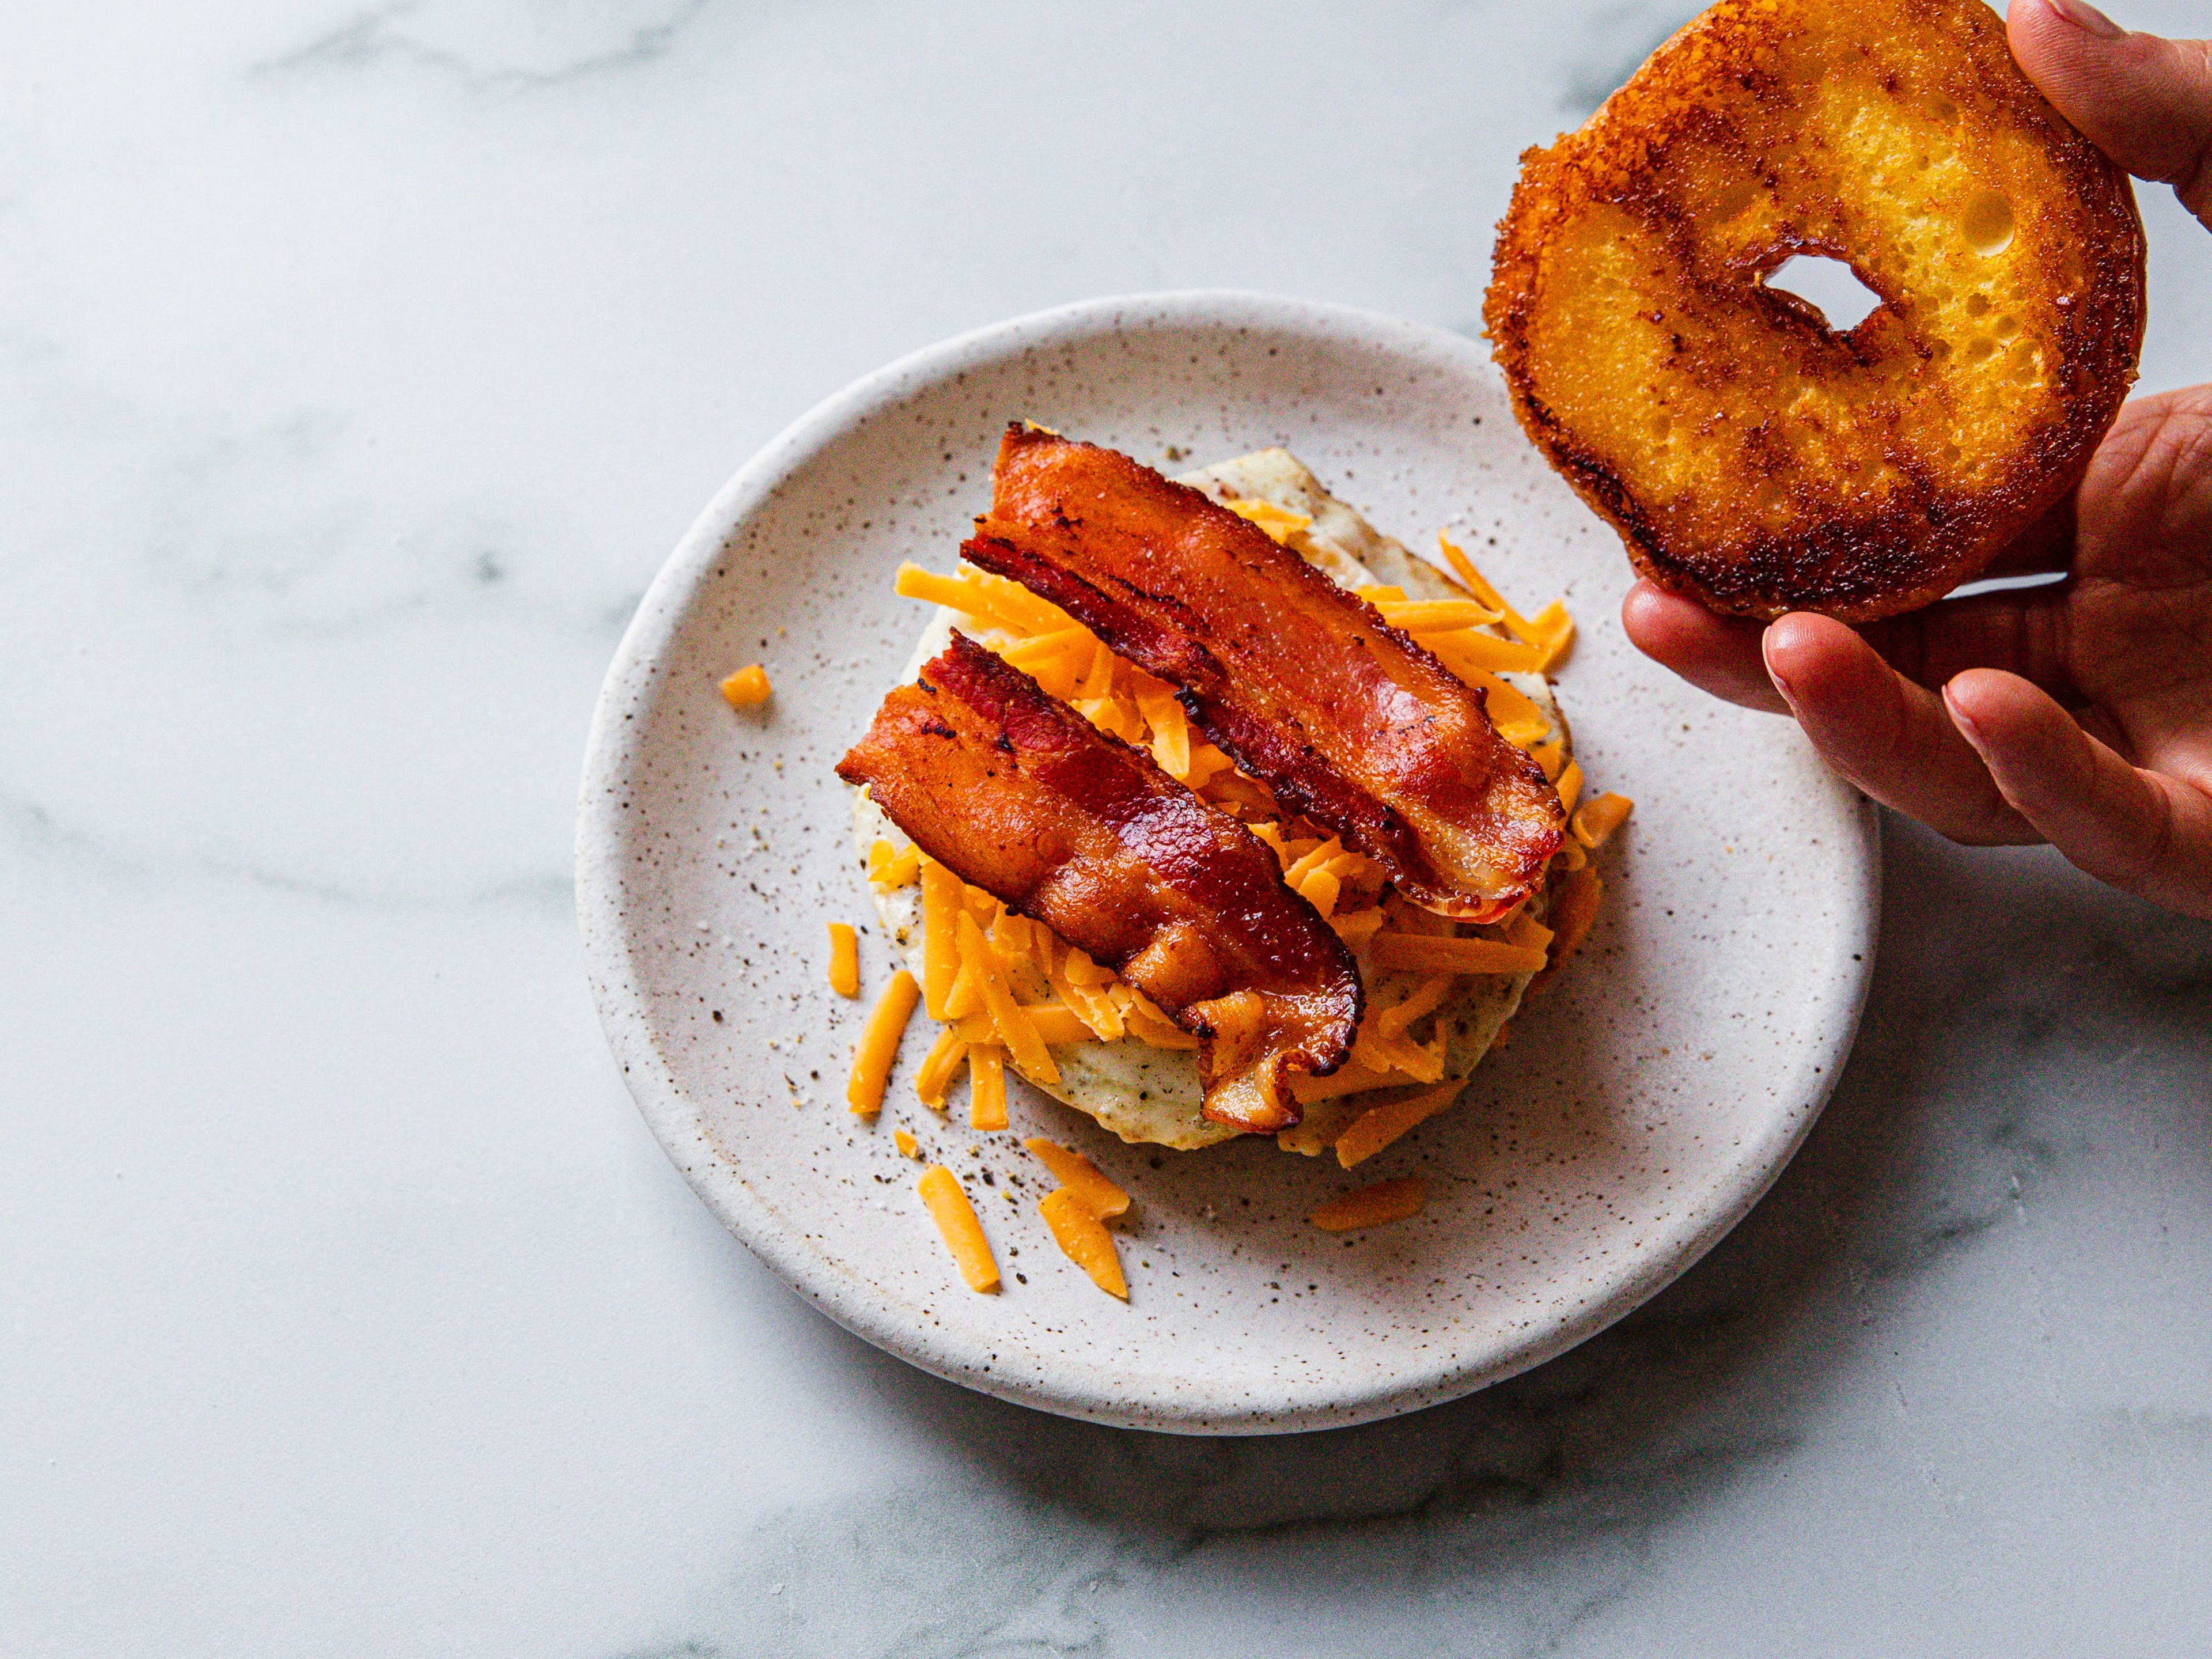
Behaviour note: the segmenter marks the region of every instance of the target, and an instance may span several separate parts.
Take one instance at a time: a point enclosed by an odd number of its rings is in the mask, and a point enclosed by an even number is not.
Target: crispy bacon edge
[[[1121,975],[1200,1039],[1199,1061],[1208,1118],[1250,1133],[1271,1133],[1297,1124],[1301,1110],[1286,1082],[1290,1071],[1324,1076],[1344,1064],[1364,1011],[1364,993],[1352,954],[1308,902],[1282,882],[1276,857],[1239,822],[1203,801],[1140,751],[1102,732],[992,653],[957,633],[948,648],[885,698],[866,734],[836,768],[846,782],[870,787],[872,799],[927,854]],[[1215,957],[1237,956],[1259,971],[1202,998],[1176,998],[1162,972],[1179,929],[1197,926]],[[1104,866],[1081,859],[1081,842],[1103,833],[1128,854],[1122,891],[1097,892]],[[1018,837],[1030,856],[1019,861],[1006,850]]]
[[[1559,799],[1534,760],[1496,732],[1482,690],[1467,685],[1407,634],[1242,517],[1121,453],[1017,422],[1005,434],[994,472],[994,508],[961,551],[972,564],[1013,580],[1072,614],[1120,655],[1176,685],[1188,717],[1245,772],[1265,781],[1290,808],[1334,830],[1390,872],[1395,885],[1415,904],[1462,921],[1495,921],[1530,896],[1565,836]],[[1316,703],[1277,720],[1238,695],[1238,672],[1260,641],[1181,599],[1171,589],[1176,557],[1212,558],[1285,576],[1297,605],[1352,613],[1371,641],[1400,655],[1396,685],[1473,714],[1463,727],[1486,736],[1480,822],[1425,805],[1467,830],[1499,876],[1498,891],[1483,892],[1443,870],[1399,805],[1347,777],[1321,752],[1313,738],[1335,722],[1330,710]],[[1161,586],[1140,586],[1121,574],[1085,572],[1085,514],[1103,502],[1122,515],[1126,530],[1158,550]],[[1425,750],[1408,738],[1388,757],[1401,784],[1395,799],[1418,799],[1423,780],[1465,764],[1432,745]],[[1295,687],[1296,672],[1268,677]]]

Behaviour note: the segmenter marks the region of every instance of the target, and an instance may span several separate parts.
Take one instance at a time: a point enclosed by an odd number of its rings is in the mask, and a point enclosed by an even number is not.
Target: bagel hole
[[[1880,295],[1867,287],[1844,261],[1824,256],[1801,254],[1789,258],[1765,276],[1765,286],[1808,303],[1819,312],[1830,328],[1838,333],[1849,333],[1883,303]]]
[[[2059,584],[2068,580],[2068,574],[2062,571],[1981,579],[1966,583],[1955,588],[1946,597],[1952,599],[1967,598],[1984,594],[2026,590]]]

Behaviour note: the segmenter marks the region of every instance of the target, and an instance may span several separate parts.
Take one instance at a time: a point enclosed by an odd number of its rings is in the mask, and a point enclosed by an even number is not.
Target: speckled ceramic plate
[[[926,350],[871,375],[799,420],[721,490],[659,574],[619,649],[592,726],[580,808],[578,897],[593,988],[609,1038],[645,1117],[701,1197],[763,1260],[840,1324],[937,1375],[1047,1410],[1132,1426],[1204,1433],[1267,1432],[1352,1423],[1439,1402],[1522,1370],[1590,1335],[1668,1284],[1748,1210],[1802,1139],[1846,1053],[1871,967],[1879,854],[1871,810],[1820,768],[1790,724],[1714,704],[1637,656],[1614,620],[1629,569],[1618,545],[1523,441],[1480,343],[1430,327],[1331,307],[1243,294],[1182,294],[1091,302],[1007,322]],[[1503,591],[1532,606],[1564,593],[1583,630],[1559,688],[1589,780],[1638,800],[1633,822],[1600,856],[1611,890],[1601,923],[1573,969],[1525,1011],[1460,1103],[1351,1175],[1256,1140],[1182,1155],[1126,1146],[1017,1084],[1013,1133],[983,1136],[918,1105],[910,1082],[924,1027],[911,1032],[879,1123],[848,1115],[842,1087],[866,1005],[835,997],[825,984],[825,922],[873,921],[850,846],[846,791],[830,769],[902,672],[924,617],[890,582],[902,557],[946,570],[987,490],[997,433],[1022,416],[1176,467],[1285,444],[1382,531],[1417,546],[1453,526]],[[1102,1296],[1054,1247],[1035,1206],[1046,1183],[1018,1141],[1040,1132],[1081,1148],[1136,1197],[1121,1231],[1130,1304]],[[972,1295],[955,1278],[891,1138],[904,1125],[966,1180],[1006,1275],[1002,1294]],[[1421,1170],[1431,1200],[1413,1220],[1350,1237],[1322,1234],[1304,1218],[1319,1200],[1368,1180]],[[721,675],[758,659],[776,687],[765,710],[732,711],[716,693]],[[872,930],[862,951],[871,994],[890,969]]]

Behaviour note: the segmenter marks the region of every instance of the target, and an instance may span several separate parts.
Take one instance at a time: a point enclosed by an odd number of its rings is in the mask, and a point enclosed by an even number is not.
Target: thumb
[[[2012,0],[2006,17],[2009,45],[2021,68],[2061,112],[2114,161],[2137,177],[2172,185],[2185,206],[2212,228],[2212,41],[2177,40],[2124,30],[2084,0]]]

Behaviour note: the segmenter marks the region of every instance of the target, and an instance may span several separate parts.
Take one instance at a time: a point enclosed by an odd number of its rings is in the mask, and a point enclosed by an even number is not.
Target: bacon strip
[[[1140,752],[1103,733],[988,651],[956,634],[950,648],[926,665],[918,683],[890,692],[866,735],[836,767],[842,779],[870,787],[873,799],[927,854],[1108,965],[1198,1037],[1207,1117],[1249,1132],[1273,1132],[1297,1123],[1301,1111],[1285,1081],[1291,1070],[1324,1076],[1344,1063],[1364,1000],[1352,957],[1307,902],[1283,884],[1276,858],[1238,822],[1200,800]]]
[[[1075,616],[1118,654],[1179,688],[1188,716],[1247,773],[1268,783],[1279,799],[1383,865],[1407,899],[1438,914],[1474,921],[1495,921],[1528,896],[1563,838],[1562,805],[1536,763],[1497,732],[1483,696],[1364,603],[1240,517],[1118,453],[1018,424],[1005,434],[996,465],[993,507],[962,551],[975,565],[1012,579]]]

